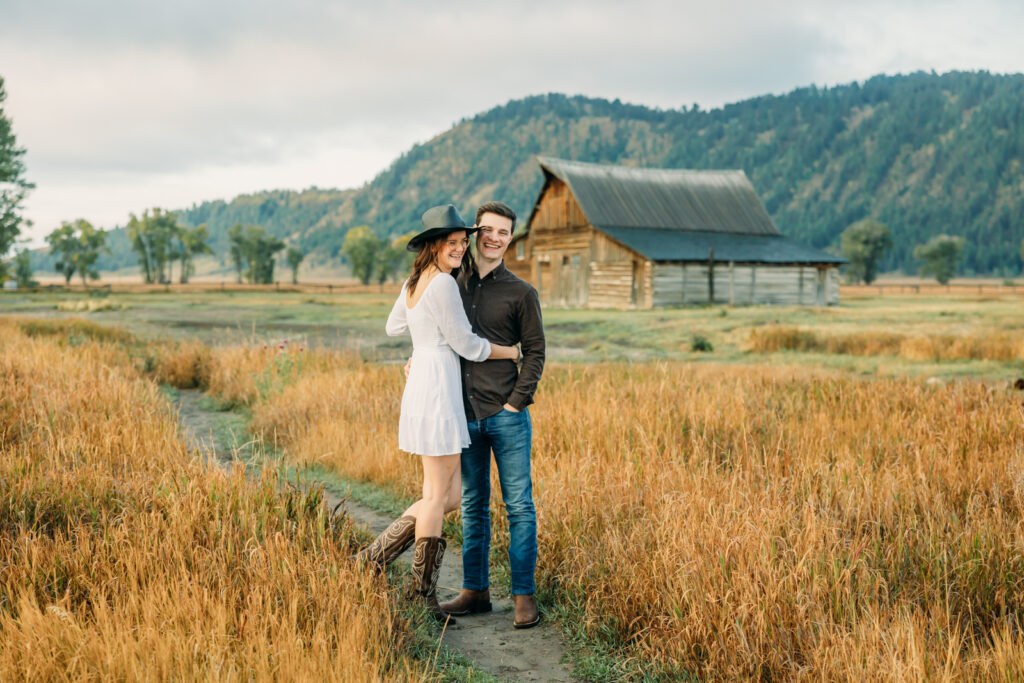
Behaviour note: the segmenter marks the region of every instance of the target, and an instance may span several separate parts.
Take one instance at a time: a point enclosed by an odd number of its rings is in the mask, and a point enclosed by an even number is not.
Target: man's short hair
[[[512,208],[503,202],[497,201],[490,201],[483,204],[477,209],[475,217],[475,224],[478,226],[482,217],[485,213],[493,213],[510,219],[512,224],[512,231],[514,232],[517,218],[516,214]]]

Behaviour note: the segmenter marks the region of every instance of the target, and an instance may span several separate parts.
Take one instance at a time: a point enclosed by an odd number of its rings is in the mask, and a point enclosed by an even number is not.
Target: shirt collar
[[[482,278],[474,265],[474,267],[469,279],[484,280],[489,278],[494,279],[502,279],[508,272],[503,259],[495,268]]]
[[[491,277],[495,279],[498,279],[506,273],[507,271],[504,260],[502,260],[497,267],[496,267],[485,277]]]

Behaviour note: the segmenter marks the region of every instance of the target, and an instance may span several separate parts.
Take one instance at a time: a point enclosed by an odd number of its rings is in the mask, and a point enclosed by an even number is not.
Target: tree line
[[[179,224],[176,213],[153,207],[138,216],[131,214],[127,229],[133,250],[137,256],[141,274],[146,284],[171,284],[176,265],[179,283],[186,284],[195,272],[194,259],[200,255],[214,253],[209,244],[210,237],[205,223],[191,229]],[[272,235],[263,226],[235,224],[228,231],[228,257],[233,265],[238,283],[269,284],[274,282],[275,266],[278,254],[285,250],[284,259],[291,270],[293,284],[297,284],[299,267],[306,257],[303,251]],[[347,232],[342,253],[349,263],[354,277],[364,284],[374,281],[382,285],[388,278],[395,280],[410,267],[414,255],[405,248],[414,233],[409,233],[389,241],[378,239],[369,226],[360,226]],[[95,227],[85,218],[63,223],[46,237],[57,271],[64,276],[66,285],[77,273],[84,284],[99,278],[96,262],[106,248],[107,231]],[[24,249],[14,260],[19,287],[33,286],[30,252]]]
[[[210,236],[205,223],[190,229],[180,224],[176,213],[157,208],[144,211],[139,217],[132,213],[127,228],[132,250],[136,253],[141,274],[146,284],[168,284],[172,282],[176,265],[179,283],[186,284],[195,272],[195,257],[214,253],[209,244]],[[76,271],[87,285],[87,279],[98,279],[99,275],[94,266],[105,247],[107,232],[96,228],[83,218],[72,222],[65,222],[45,238],[57,260],[55,266],[68,284]],[[268,284],[273,282],[276,255],[287,247],[285,242],[269,234],[262,226],[236,224],[229,231],[229,256],[235,267],[238,283]],[[292,270],[292,282],[297,283],[298,269],[305,256],[302,251],[293,247],[288,249],[286,259]]]
[[[411,232],[390,240],[378,238],[368,225],[351,229],[345,236],[342,251],[349,263],[353,274],[364,286],[374,280],[382,285],[389,277],[395,281],[399,274],[409,270],[414,255],[406,249],[411,238],[415,233]]]
[[[34,185],[25,178],[25,168],[23,158],[26,150],[18,145],[9,118],[5,115],[3,105],[6,99],[4,80],[0,75],[0,283],[5,280],[13,266],[18,282],[31,283],[31,263],[27,249],[21,249],[11,263],[5,260],[6,255],[18,242],[21,226],[24,220],[21,214],[22,205],[25,198]]]
[[[841,252],[849,261],[845,269],[847,282],[870,284],[877,278],[879,265],[886,254],[893,246],[892,231],[884,224],[876,220],[866,219],[851,224],[841,235]],[[916,272],[923,277],[933,277],[941,284],[947,284],[956,273],[962,257],[965,241],[962,237],[941,234],[930,239],[927,243],[916,245],[913,250],[914,258],[921,262]],[[1020,246],[1020,255],[1024,260],[1024,238]]]
[[[175,213],[154,208],[130,219],[128,229],[144,280],[148,284],[166,284],[171,283],[174,263],[178,263],[179,283],[186,284],[194,271],[194,257],[203,254],[213,254],[205,224],[190,229],[179,225]],[[292,282],[297,283],[298,269],[305,256],[303,252],[268,233],[262,226],[237,224],[228,230],[229,256],[235,270],[238,283],[273,284],[276,255],[287,247],[285,258],[292,271]],[[413,255],[406,247],[414,232],[408,233],[392,240],[381,239],[366,225],[348,230],[341,251],[349,263],[352,275],[365,285],[395,280],[410,267]],[[85,285],[88,279],[98,279],[95,263],[105,247],[106,231],[96,228],[83,218],[63,224],[45,238],[57,257],[56,268],[68,283],[77,272]],[[871,284],[877,278],[880,263],[893,244],[893,233],[887,225],[872,219],[863,219],[852,224],[841,234],[840,251],[849,262],[844,268],[847,282]],[[920,263],[917,272],[923,277],[933,277],[941,284],[947,284],[956,273],[963,253],[964,241],[960,236],[939,235],[914,248],[914,256]],[[15,260],[19,286],[28,286],[32,280],[27,251],[22,251]],[[1024,258],[1024,242],[1022,238],[1019,254]]]

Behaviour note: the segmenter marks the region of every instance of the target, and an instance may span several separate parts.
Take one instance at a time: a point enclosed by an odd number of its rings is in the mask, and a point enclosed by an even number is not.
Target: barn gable
[[[634,168],[603,165],[541,157],[539,161],[543,170],[566,183],[592,226],[599,228],[638,228],[718,232],[739,234],[780,235],[743,170],[710,171]]]

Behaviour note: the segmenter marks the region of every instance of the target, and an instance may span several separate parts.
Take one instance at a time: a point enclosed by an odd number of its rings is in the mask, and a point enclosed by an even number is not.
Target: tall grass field
[[[1018,679],[1024,675],[1024,641],[1021,636],[1024,570],[1024,408],[1021,395],[1005,385],[966,381],[944,384],[911,379],[862,378],[838,371],[664,362],[551,365],[546,372],[532,414],[535,435],[533,469],[540,530],[540,583],[542,592],[578,618],[591,642],[615,654],[621,676],[708,679]],[[292,465],[319,465],[414,499],[420,482],[416,460],[397,450],[396,428],[403,378],[400,365],[363,362],[351,354],[311,353],[293,348],[201,350],[183,346],[167,354],[162,367],[170,378],[178,367],[208,367],[207,375],[189,379],[228,400],[251,399],[252,430],[278,445]],[[501,550],[508,541],[503,515],[494,516]]]
[[[549,616],[572,636],[575,657],[600,663],[576,671],[597,680],[1021,680],[1024,676],[1024,396],[1011,382],[1021,365],[1020,316],[1002,304],[998,321],[959,311],[961,328],[950,331],[933,311],[923,325],[884,326],[892,311],[870,313],[870,329],[857,326],[855,309],[834,325],[817,326],[806,312],[787,321],[765,311],[682,312],[666,326],[699,318],[714,346],[734,345],[720,363],[692,357],[637,361],[549,362],[531,411],[534,433],[533,476],[539,527],[538,593]],[[245,414],[250,430],[291,467],[325,470],[411,501],[420,494],[420,463],[397,449],[397,423],[404,378],[400,364],[360,351],[291,341],[223,343],[157,340],[79,320],[0,317],[0,679],[154,678],[404,680],[445,677],[429,657],[416,656],[400,603],[382,580],[357,572],[347,558],[357,544],[349,519],[328,515],[316,494],[289,489],[273,469],[253,478],[211,467],[183,444],[161,384],[201,390]],[[929,372],[873,373],[820,360],[837,355],[924,366]],[[509,536],[494,480],[495,576],[501,576]],[[551,316],[566,336],[613,322],[561,312]],[[1000,373],[1005,379],[928,375],[943,363]],[[617,331],[657,322],[647,315],[614,323]]]
[[[425,667],[407,657],[407,633],[386,590],[377,578],[355,571],[348,557],[354,546],[348,519],[327,514],[315,493],[283,490],[273,470],[252,481],[239,467],[227,474],[204,464],[179,439],[176,416],[143,370],[151,350],[133,348],[126,337],[93,325],[0,321],[0,680],[302,680],[400,681],[423,680]]]

